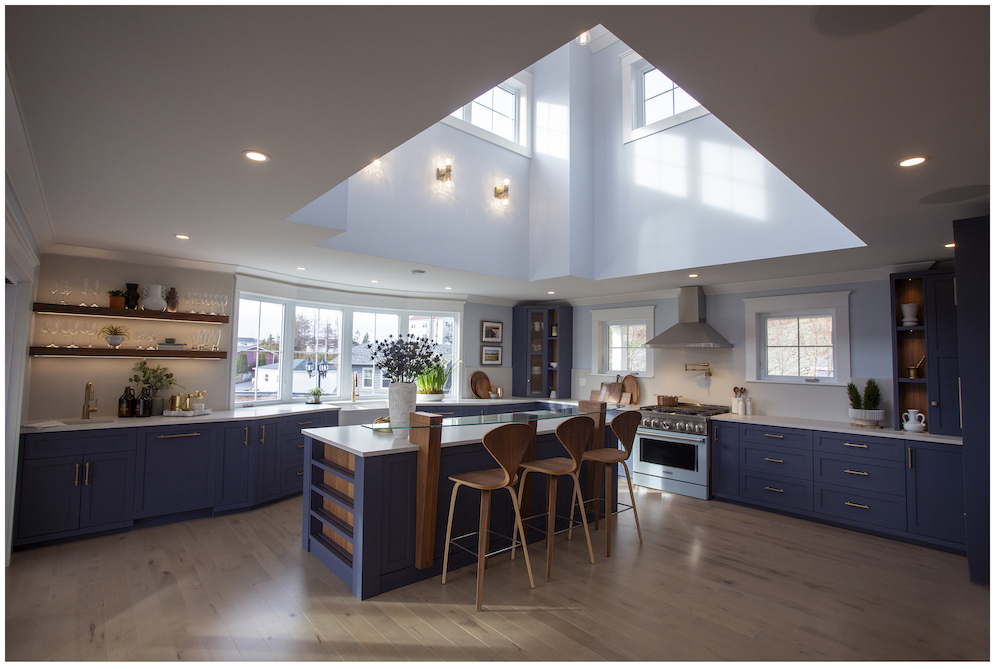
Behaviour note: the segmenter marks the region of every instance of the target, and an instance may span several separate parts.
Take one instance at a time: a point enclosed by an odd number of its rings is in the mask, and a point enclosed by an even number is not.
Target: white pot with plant
[[[103,336],[110,348],[118,349],[123,342],[129,338],[128,330],[126,326],[108,325],[100,330],[99,335]]]
[[[417,385],[414,381],[427,368],[441,363],[441,356],[434,353],[430,339],[409,335],[397,338],[392,336],[375,344],[368,344],[374,364],[390,382],[388,389],[388,403],[390,422],[395,437],[407,437],[410,413],[416,410]]]
[[[418,404],[430,402],[440,402],[444,397],[444,388],[456,365],[450,362],[446,365],[435,364],[428,367],[421,374],[416,377],[417,391],[416,400]]]
[[[321,398],[324,393],[323,389],[318,386],[308,391],[308,396],[306,399],[306,404],[320,404]]]
[[[868,379],[862,394],[853,382],[848,384],[847,390],[850,403],[849,414],[852,426],[863,427],[879,427],[879,423],[885,418],[885,411],[879,408],[881,401],[881,391],[874,379]]]

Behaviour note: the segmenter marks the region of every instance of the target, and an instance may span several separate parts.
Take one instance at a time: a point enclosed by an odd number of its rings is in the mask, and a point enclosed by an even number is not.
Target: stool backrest
[[[593,434],[595,422],[590,416],[583,415],[570,418],[560,424],[556,429],[556,436],[572,458],[577,470],[580,468],[584,453],[587,449]]]
[[[612,430],[624,447],[626,454],[626,458],[630,456],[633,446],[634,439],[639,425],[641,421],[641,412],[633,410],[624,412],[618,415],[612,420],[611,425]]]
[[[527,423],[508,423],[493,429],[483,437],[483,445],[504,471],[506,477],[503,486],[509,485],[515,478],[520,463],[529,444],[535,435],[535,425]]]

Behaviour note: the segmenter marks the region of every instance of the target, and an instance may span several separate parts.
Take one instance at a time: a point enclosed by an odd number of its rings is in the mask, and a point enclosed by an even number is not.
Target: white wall
[[[37,358],[29,358],[30,392],[28,399],[28,419],[80,418],[85,386],[88,381],[94,382],[98,411],[95,416],[116,416],[118,399],[126,385],[139,386],[128,382],[137,359],[125,358]],[[79,292],[82,279],[100,279],[102,294],[95,300],[99,306],[108,306],[107,289],[125,289],[125,283],[139,283],[140,292],[143,285],[154,283],[176,288],[181,294],[189,290],[228,295],[230,303],[226,313],[231,313],[234,296],[234,279],[232,274],[49,254],[42,254],[35,299],[39,302],[58,302],[61,296],[53,297],[47,289],[51,280],[68,279],[73,284],[74,292],[67,301],[76,305],[83,299]],[[183,389],[174,392],[206,391],[206,408],[221,410],[227,408],[229,360],[159,359],[150,361],[169,369]],[[135,320],[122,322],[130,331],[149,330],[157,333],[157,342],[171,336],[181,343],[191,343],[194,329],[222,329],[220,350],[228,350],[230,340],[230,325],[209,325],[197,323]],[[44,345],[38,326],[40,316],[35,316],[31,337],[32,345]],[[94,347],[108,347],[100,337],[94,337]],[[97,320],[100,328],[112,321],[106,319],[81,319],[74,320]],[[84,342],[86,337],[78,335],[77,344]],[[128,341],[125,346],[132,349],[136,342]],[[50,317],[71,320],[69,316]],[[87,295],[88,305],[94,296]],[[161,395],[174,394],[164,390]]]

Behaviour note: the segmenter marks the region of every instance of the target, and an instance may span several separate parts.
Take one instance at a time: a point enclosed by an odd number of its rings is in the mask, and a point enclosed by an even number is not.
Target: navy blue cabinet
[[[135,475],[134,430],[100,430],[86,433],[55,433],[25,436],[22,441],[17,500],[15,545],[79,534],[91,531],[127,526],[132,522]]]
[[[952,445],[912,441],[906,441],[907,459],[906,478],[908,507],[907,512],[907,530],[912,533],[960,544],[965,544],[966,530],[964,507],[964,485],[962,447]]]
[[[554,388],[557,398],[568,398],[572,396],[572,357],[573,307],[569,305],[526,305],[514,307],[512,322],[512,383],[514,396],[543,398],[549,396]]]
[[[210,424],[196,424],[167,428],[140,428],[136,451],[137,459],[137,477],[135,501],[135,518],[145,518],[214,507],[215,498],[215,471],[216,461],[215,426]]]
[[[256,458],[256,485],[254,499],[256,503],[266,501],[279,495],[281,490],[281,456],[279,448],[280,422],[277,418],[257,421],[255,430]]]
[[[226,423],[218,426],[220,441],[217,449],[216,466],[217,475],[215,497],[215,506],[217,510],[237,508],[250,504],[250,477],[251,469],[250,424],[249,420],[233,423]]]
[[[712,457],[710,470],[712,475],[712,494],[738,496],[740,489],[740,457],[739,428],[736,424],[716,422],[712,426]]]

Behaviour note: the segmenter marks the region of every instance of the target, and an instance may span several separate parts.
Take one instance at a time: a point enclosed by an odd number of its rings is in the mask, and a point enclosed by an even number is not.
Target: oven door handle
[[[658,439],[662,441],[682,441],[696,443],[702,443],[707,441],[706,435],[695,435],[683,433],[666,432],[655,430],[641,428],[637,430],[637,436]]]

